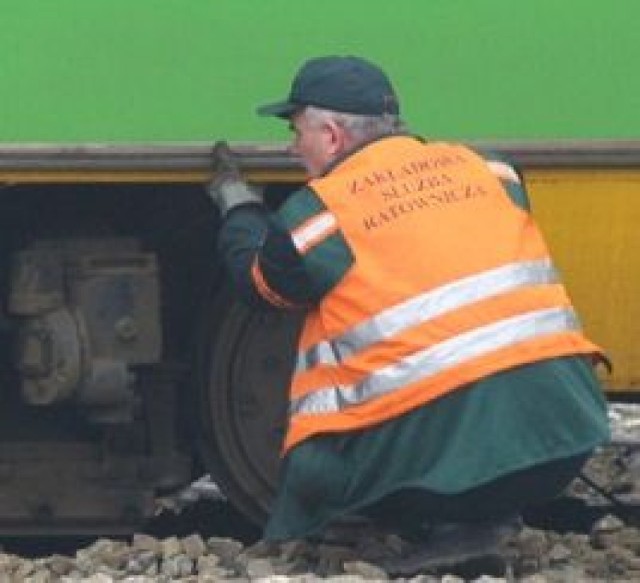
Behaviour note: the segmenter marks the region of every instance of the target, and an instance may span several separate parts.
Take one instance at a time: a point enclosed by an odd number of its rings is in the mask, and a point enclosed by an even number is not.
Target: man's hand
[[[247,185],[242,179],[236,160],[227,143],[222,141],[215,144],[212,155],[215,176],[213,180],[207,187],[208,194],[223,216],[236,206],[249,203],[262,203],[262,198],[257,188]]]

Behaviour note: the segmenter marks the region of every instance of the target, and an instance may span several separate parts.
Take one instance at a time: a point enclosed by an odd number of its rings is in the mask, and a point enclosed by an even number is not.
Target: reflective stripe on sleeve
[[[494,296],[528,286],[557,283],[560,277],[549,259],[537,260],[514,263],[465,278],[429,291],[390,308],[353,328],[341,336],[328,341],[324,341],[299,354],[295,372],[300,372],[321,364],[333,365],[365,348],[446,313]]]
[[[326,211],[310,218],[292,232],[291,236],[294,244],[298,251],[303,254],[308,251],[337,230],[337,219],[333,213]]]
[[[378,370],[355,385],[333,386],[319,389],[291,401],[290,406],[290,415],[308,415],[339,412],[349,407],[360,405],[376,397],[388,394],[415,382],[426,380],[446,370],[476,358],[521,342],[549,335],[580,329],[580,325],[574,310],[567,308],[550,308],[508,318],[495,323],[472,330],[408,356],[400,361]]]
[[[253,262],[251,268],[251,277],[256,291],[269,303],[279,308],[294,308],[297,306],[286,299],[270,288],[265,279],[260,268],[257,256]]]

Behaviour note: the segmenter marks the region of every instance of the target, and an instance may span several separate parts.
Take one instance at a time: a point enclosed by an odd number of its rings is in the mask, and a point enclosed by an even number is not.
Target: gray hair
[[[350,136],[353,141],[357,144],[363,143],[384,136],[402,133],[406,130],[404,124],[399,116],[391,114],[373,115],[365,115],[337,112],[319,108],[312,106],[307,106],[304,111],[305,114],[311,123],[320,123],[332,121],[343,128]]]

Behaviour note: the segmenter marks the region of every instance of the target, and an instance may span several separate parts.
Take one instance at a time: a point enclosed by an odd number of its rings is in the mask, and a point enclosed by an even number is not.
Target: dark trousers
[[[387,528],[400,531],[415,529],[425,525],[448,522],[476,522],[494,519],[523,512],[527,508],[545,503],[560,495],[577,475],[591,454],[589,453],[542,464],[509,474],[471,490],[454,494],[441,494],[418,488],[408,488],[397,491],[365,509],[364,514]]]

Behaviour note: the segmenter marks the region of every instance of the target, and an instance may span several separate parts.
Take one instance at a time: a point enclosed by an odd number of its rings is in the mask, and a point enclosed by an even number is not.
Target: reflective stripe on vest
[[[555,334],[580,330],[580,324],[573,310],[569,308],[549,308],[508,318],[461,334],[404,358],[398,362],[377,370],[356,384],[345,386],[334,386],[321,388],[291,401],[289,415],[310,415],[339,412],[349,407],[359,405],[412,383],[425,380],[446,370],[470,360],[524,341]]]
[[[537,260],[514,263],[452,282],[410,299],[386,310],[350,330],[346,333],[329,341],[323,341],[298,355],[296,374],[322,364],[335,365],[352,355],[374,344],[441,315],[481,300],[529,286],[557,283],[560,277],[549,259]]]

